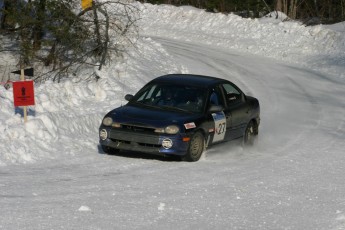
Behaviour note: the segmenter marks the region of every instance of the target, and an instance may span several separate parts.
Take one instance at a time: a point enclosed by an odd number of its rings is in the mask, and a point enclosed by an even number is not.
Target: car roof
[[[167,74],[169,75],[160,76],[151,81],[154,82],[175,83],[176,83],[184,85],[189,85],[206,87],[216,85],[214,84],[220,83],[226,81],[226,80],[219,78],[208,76],[201,75],[187,74]]]

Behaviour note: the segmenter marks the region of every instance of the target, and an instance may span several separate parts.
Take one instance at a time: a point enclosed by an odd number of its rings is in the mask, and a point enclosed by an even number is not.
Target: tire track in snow
[[[288,152],[295,152],[297,145],[299,149],[302,146],[308,149],[314,144],[313,137],[318,129],[323,119],[325,119],[323,105],[318,102],[319,95],[298,75],[303,75],[303,77],[310,81],[315,78],[315,73],[298,67],[290,66],[283,63],[268,59],[264,61],[259,57],[231,53],[231,52],[193,44],[158,38],[154,38],[160,42],[186,65],[191,73],[216,76],[229,79],[235,83],[247,93],[251,94],[259,98],[262,109],[262,121],[259,146],[261,151],[270,152],[273,154],[285,154]],[[324,81],[330,78],[326,76],[316,76],[323,79]],[[292,72],[296,74],[289,76],[283,72]],[[260,58],[261,61],[255,62],[256,58]],[[270,119],[273,112],[275,119]],[[335,84],[330,79],[329,84]],[[296,101],[291,103],[291,98]]]

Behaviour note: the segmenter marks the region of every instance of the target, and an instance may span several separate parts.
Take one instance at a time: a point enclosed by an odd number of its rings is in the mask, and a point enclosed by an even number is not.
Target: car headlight
[[[103,124],[103,125],[107,126],[111,126],[113,122],[113,119],[110,117],[105,117],[102,122]]]
[[[170,125],[164,128],[159,128],[155,129],[156,134],[157,133],[160,133],[175,134],[179,132],[179,127],[175,125]]]
[[[179,132],[179,127],[175,125],[169,125],[171,126],[167,126],[165,129],[165,133],[170,134],[175,134]]]
[[[108,136],[108,134],[106,130],[105,129],[101,129],[103,130],[100,130],[99,135],[101,140],[106,140]]]

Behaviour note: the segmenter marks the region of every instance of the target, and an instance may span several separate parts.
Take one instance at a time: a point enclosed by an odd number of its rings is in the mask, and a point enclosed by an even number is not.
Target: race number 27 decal
[[[226,120],[224,112],[219,112],[215,113],[212,113],[212,115],[215,125],[215,131],[213,139],[213,142],[216,142],[224,140],[226,129]]]

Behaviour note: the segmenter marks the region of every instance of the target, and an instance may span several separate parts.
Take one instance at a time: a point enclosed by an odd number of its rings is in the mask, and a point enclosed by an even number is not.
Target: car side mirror
[[[125,100],[129,101],[132,100],[132,99],[134,96],[130,94],[126,94],[128,95],[125,95]]]
[[[243,95],[243,101],[246,102],[247,101],[247,97],[244,93]]]
[[[218,112],[220,112],[224,110],[223,106],[219,105],[216,105],[212,104],[209,109],[209,112],[213,113]]]

